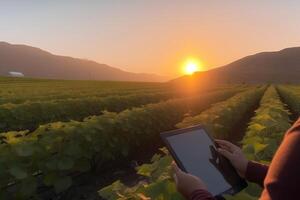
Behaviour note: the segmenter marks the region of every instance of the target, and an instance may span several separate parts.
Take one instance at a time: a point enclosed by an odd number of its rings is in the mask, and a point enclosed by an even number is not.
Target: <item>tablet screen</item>
[[[169,136],[165,138],[169,144],[173,152],[177,158],[176,159],[179,163],[181,168],[185,171],[196,176],[201,178],[207,186],[209,192],[215,196],[225,192],[231,189],[234,185],[238,184],[241,179],[237,174],[229,163],[227,159],[217,153],[215,145],[204,129],[195,129],[197,130],[192,130],[179,134],[174,134]]]

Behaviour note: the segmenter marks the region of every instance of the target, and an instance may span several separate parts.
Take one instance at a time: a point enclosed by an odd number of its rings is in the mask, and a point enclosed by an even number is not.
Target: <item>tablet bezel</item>
[[[188,173],[185,168],[184,166],[178,157],[167,139],[168,137],[181,134],[185,134],[184,133],[196,130],[204,130],[205,134],[209,137],[215,146],[218,147],[218,145],[214,140],[207,130],[201,125],[198,125],[194,126],[185,128],[172,130],[170,131],[162,132],[160,135],[162,139],[170,153],[173,158],[180,169],[187,173]],[[247,182],[237,174],[236,170],[234,168],[231,164],[229,160],[223,156],[228,162],[232,167],[232,168],[240,178],[240,180],[238,184],[219,194],[214,196],[217,197],[226,194],[233,195],[239,192],[248,186]]]

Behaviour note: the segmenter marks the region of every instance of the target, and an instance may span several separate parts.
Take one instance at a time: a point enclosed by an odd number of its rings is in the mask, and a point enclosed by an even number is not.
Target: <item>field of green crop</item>
[[[284,133],[300,113],[300,87],[293,85],[225,85],[187,89],[186,91],[167,83],[145,83],[98,81],[76,81],[0,78],[0,199],[162,199],[183,199],[176,191],[175,186],[170,174],[170,164],[172,160],[159,138],[159,132],[200,124],[204,125],[212,134],[216,138],[227,139],[241,146],[249,159],[266,163],[270,162],[273,155],[281,141]],[[112,176],[121,163],[129,164],[136,160],[136,165],[131,167],[136,169],[136,173],[131,174],[135,179],[130,181],[118,180],[119,176]],[[236,196],[227,199],[257,199],[261,189],[249,183],[249,187]],[[102,184],[91,183],[87,181],[82,182],[83,177],[89,180],[96,177]],[[99,191],[99,195],[92,197],[88,194]],[[84,184],[88,184],[91,190],[82,189]],[[146,157],[150,154],[154,155],[151,160]],[[111,177],[107,181],[104,177]],[[160,153],[155,154],[159,148]]]

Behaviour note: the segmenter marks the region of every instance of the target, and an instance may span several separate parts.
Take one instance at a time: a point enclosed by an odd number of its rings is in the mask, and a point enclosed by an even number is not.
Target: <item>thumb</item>
[[[173,177],[174,180],[176,185],[178,185],[178,179],[176,174],[174,174]]]
[[[233,157],[233,154],[230,152],[224,149],[220,148],[217,149],[219,153],[231,161]]]
[[[182,172],[181,169],[177,166],[175,162],[173,162],[172,165],[173,170],[176,176],[177,179],[178,177],[178,175],[179,177]]]

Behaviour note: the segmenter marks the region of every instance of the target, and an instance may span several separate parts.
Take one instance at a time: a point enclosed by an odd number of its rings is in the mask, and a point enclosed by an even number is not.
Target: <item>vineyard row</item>
[[[60,122],[43,125],[28,135],[23,137],[18,137],[10,136],[6,138],[6,144],[0,145],[0,183],[2,188],[6,188],[9,183],[18,182],[14,187],[13,192],[9,190],[3,190],[2,194],[20,197],[29,196],[35,193],[39,183],[34,174],[39,173],[43,173],[43,184],[47,186],[53,186],[57,192],[63,191],[72,185],[72,177],[68,175],[74,172],[83,172],[117,159],[125,158],[148,141],[157,139],[160,132],[173,129],[175,124],[181,121],[186,113],[194,114],[199,112],[206,108],[212,103],[220,101],[230,97],[241,89],[232,90],[211,92],[203,95],[189,98],[184,98],[174,99],[155,104],[150,104],[142,107],[124,111],[118,114],[107,112],[99,116],[94,116],[84,119],[82,122],[74,121],[64,123]],[[250,91],[258,91],[256,88]]]
[[[163,150],[167,155],[163,156],[159,155],[155,155],[152,159],[152,164],[144,164],[137,168],[137,172],[138,174],[147,178],[147,180],[139,183],[136,185],[130,188],[126,186],[119,181],[117,181],[99,191],[99,195],[105,199],[112,200],[120,198],[129,199],[151,198],[152,199],[174,199],[179,200],[184,199],[177,191],[171,175],[171,168],[170,166],[172,159],[165,150]],[[265,90],[265,86],[260,88],[251,90],[240,93],[222,102],[214,104],[212,107],[193,117],[187,117],[182,122],[177,124],[177,127],[185,127],[193,125],[201,124],[207,128],[208,128],[215,138],[227,138],[229,134],[234,132],[233,128],[244,116],[248,112],[258,103]]]

